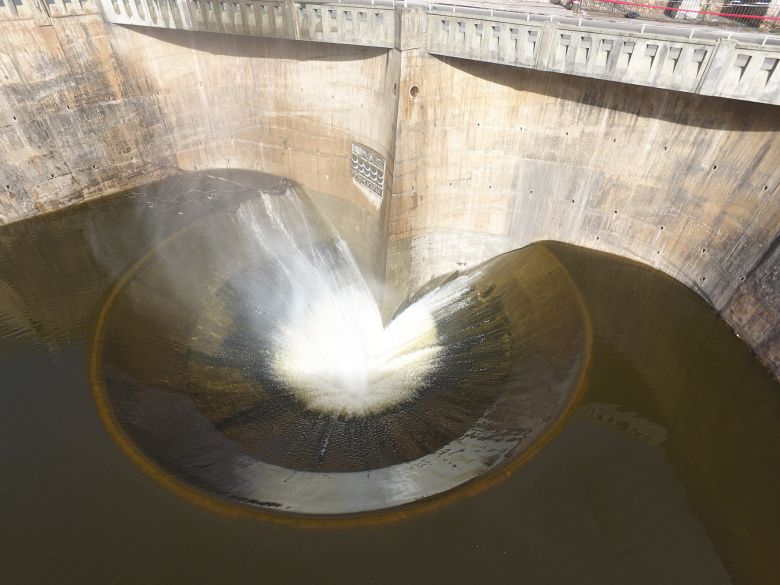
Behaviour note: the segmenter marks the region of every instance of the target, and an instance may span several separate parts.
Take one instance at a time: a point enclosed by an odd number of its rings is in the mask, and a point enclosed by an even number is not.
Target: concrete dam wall
[[[696,291],[718,310],[777,376],[780,371],[780,250],[780,156],[777,146],[780,117],[775,106],[431,55],[414,37],[424,18],[420,12],[397,10],[397,48],[368,47],[109,25],[95,8],[85,3],[80,11],[42,20],[34,15],[0,19],[0,220],[11,222],[159,179],[180,169],[243,168],[289,177],[311,192],[356,253],[364,269],[390,284],[389,308],[433,277],[474,265],[497,254],[541,240],[558,240],[618,254],[660,269]]]

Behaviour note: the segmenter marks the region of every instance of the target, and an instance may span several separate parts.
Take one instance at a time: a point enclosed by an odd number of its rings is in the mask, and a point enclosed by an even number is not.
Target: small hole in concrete
[[[665,146],[663,147],[663,151],[667,151],[667,148],[669,147]]]
[[[17,119],[16,116],[13,116],[13,120],[16,120]]]
[[[745,277],[744,276],[740,276],[738,280],[739,282],[743,282],[745,281]]]
[[[574,198],[573,200],[572,198],[571,203],[574,204],[575,202]]]
[[[718,165],[713,165],[712,169],[715,170],[718,168]]]
[[[706,252],[706,248],[703,248],[701,251],[701,253],[705,253]]]
[[[530,190],[529,193],[531,195],[533,195],[534,191],[532,190]]]
[[[701,282],[704,282],[706,279],[706,277],[702,277],[701,280]]]
[[[395,81],[392,88],[393,94],[394,95],[396,95],[398,90],[398,85]]]
[[[54,174],[50,174],[50,177],[53,178],[54,178],[55,175]]]
[[[768,190],[768,186],[766,184],[763,188],[764,191]]]
[[[664,230],[664,226],[660,226],[660,229],[663,230]]]
[[[614,210],[613,213],[616,214],[619,212],[616,210]]]
[[[419,87],[415,85],[412,85],[410,89],[410,94],[412,98],[416,98],[419,92]]]
[[[69,105],[68,105],[66,105],[66,109],[68,109],[69,111],[70,107]]]
[[[596,240],[599,240],[601,238],[598,236],[596,236]]]
[[[565,132],[565,135],[567,136],[570,134],[567,132]]]
[[[657,250],[656,254],[659,255],[660,255],[660,250]]]
[[[616,143],[616,138],[614,138],[613,141],[613,143]]]

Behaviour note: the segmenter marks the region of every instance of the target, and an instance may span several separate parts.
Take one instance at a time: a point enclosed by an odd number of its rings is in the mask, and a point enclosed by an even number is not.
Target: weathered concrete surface
[[[557,240],[616,253],[659,268],[697,291],[723,315],[776,373],[780,372],[780,306],[777,241],[780,230],[780,150],[776,147],[780,120],[777,107],[712,98],[460,60],[434,57],[416,48],[403,52],[394,188],[389,234],[388,281],[400,297],[436,275],[470,266],[494,255],[539,240]]]
[[[42,26],[32,19],[0,21],[0,222],[7,222],[150,180],[161,166],[175,164],[175,156],[157,100],[145,81],[125,74],[111,47],[108,30],[98,14],[56,19]]]
[[[116,27],[113,31],[112,47],[128,76],[142,80],[158,98],[179,167],[189,170],[209,168],[246,168],[288,177],[303,184],[311,193],[327,195],[321,201],[349,202],[331,217],[354,245],[364,266],[377,264],[384,255],[380,228],[382,210],[375,208],[350,178],[351,142],[360,142],[390,159],[394,138],[399,55],[377,48],[308,43],[175,31]]]
[[[780,160],[777,144],[780,116],[776,107],[430,55],[419,33],[425,26],[423,12],[401,11],[397,49],[307,43],[220,34],[107,26],[94,13],[48,19],[44,24],[28,18],[0,22],[0,188],[0,221],[11,221],[158,178],[174,169],[247,168],[289,177],[302,183],[322,204],[371,273],[384,274],[395,292],[388,305],[434,276],[477,263],[496,254],[542,239],[560,240],[612,252],[653,265],[692,287],[715,307],[776,373],[780,374],[779,300]],[[377,208],[351,177],[351,146],[356,141],[387,158],[387,180],[383,205]]]
[[[430,53],[620,82],[780,105],[780,74],[776,71],[780,56],[776,38],[740,35],[733,39],[729,31],[705,30],[705,37],[693,39],[693,30],[670,27],[654,33],[644,27],[635,30],[618,21],[569,18],[546,21],[518,11],[497,11],[456,6],[450,12],[446,7],[418,1],[410,3],[425,20],[415,19],[420,25],[413,32]],[[378,6],[375,1],[359,0],[347,3],[282,0],[253,0],[239,4],[212,0],[164,2],[153,0],[129,0],[125,3],[101,0],[105,18],[112,23],[157,28],[221,33],[392,48],[400,37],[409,35],[407,18],[407,31],[397,25],[402,9],[394,9],[394,2]]]
[[[376,48],[307,43],[161,30],[153,31],[105,25],[97,15],[52,19],[51,25],[39,26],[31,19],[0,22],[0,169],[3,190],[0,196],[0,221],[11,221],[156,179],[176,169],[239,168],[258,170],[292,178],[320,196],[340,229],[355,246],[363,266],[384,270],[381,212],[352,181],[349,165],[352,141],[360,142],[389,159],[394,138],[399,55]]]

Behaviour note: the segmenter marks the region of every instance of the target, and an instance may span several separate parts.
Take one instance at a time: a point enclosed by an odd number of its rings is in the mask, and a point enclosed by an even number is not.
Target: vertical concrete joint
[[[556,44],[557,26],[556,22],[544,22],[542,28],[536,61],[534,68],[540,70],[548,70],[554,57],[554,52]]]
[[[294,0],[283,0],[283,17],[284,37],[289,39],[300,40],[300,25],[298,17],[298,13],[296,4]]]
[[[401,51],[413,49],[424,49],[427,45],[427,16],[426,12],[419,8],[398,8],[395,10],[396,20],[396,41],[395,48]]]
[[[187,0],[175,0],[178,7],[182,22],[182,28],[185,30],[193,30],[193,22],[192,15],[190,9],[190,2]]]
[[[732,61],[736,48],[737,43],[732,40],[720,39],[695,91],[697,93],[707,95],[716,95],[725,71]]]

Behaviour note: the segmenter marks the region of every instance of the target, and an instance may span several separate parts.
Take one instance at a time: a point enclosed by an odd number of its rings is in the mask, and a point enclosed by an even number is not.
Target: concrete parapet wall
[[[545,70],[628,83],[695,93],[706,72],[710,60],[717,46],[716,42],[700,41],[690,42],[653,37],[621,35],[602,31],[557,27],[553,34],[554,41],[547,56]]]
[[[0,5],[0,20],[17,20],[30,19],[43,23],[52,18],[90,14],[95,14],[98,10],[93,0],[4,0]]]
[[[242,2],[221,2],[217,0],[101,0],[106,19],[112,23],[203,32],[214,32],[276,38],[381,47],[393,47],[395,43],[395,12],[394,8],[341,4],[296,3],[289,0],[253,0]]]
[[[780,104],[780,51],[775,48],[739,44],[726,40],[690,40],[647,34],[629,34],[583,26],[474,18],[442,14],[427,14],[427,49],[432,54],[456,57],[646,86],[767,103]]]
[[[539,46],[542,38],[543,26],[537,23],[523,23],[508,21],[494,21],[490,23],[480,19],[459,17],[454,15],[438,14],[429,14],[427,18],[427,39],[426,48],[431,53],[523,67],[536,68],[540,52]]]
[[[500,17],[444,13],[432,8],[427,10],[415,9],[427,14],[426,25],[411,32],[419,37],[413,44],[425,47],[430,53],[647,86],[780,105],[780,47],[739,44],[725,35],[720,39],[695,39],[649,33],[600,28],[592,23],[569,24],[523,20],[521,15]],[[100,0],[106,19],[112,23],[312,41],[383,47],[400,47],[401,37],[409,37],[409,31],[396,30],[397,8],[365,2],[352,4],[295,2],[291,0],[254,0],[238,3],[209,0]]]

